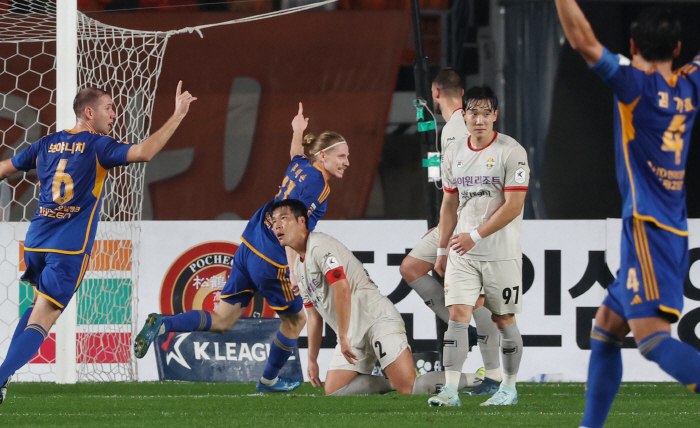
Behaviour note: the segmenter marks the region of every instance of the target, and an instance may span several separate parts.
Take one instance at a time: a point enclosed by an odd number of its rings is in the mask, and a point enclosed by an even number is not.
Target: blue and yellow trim
[[[41,333],[44,339],[48,336],[48,332],[41,326],[38,324],[29,324],[25,329],[25,331],[29,329],[32,329]]]
[[[57,306],[61,309],[65,308],[64,307],[64,305],[62,305],[55,300],[49,296],[43,293],[41,293],[36,287],[35,292],[36,293],[42,296]]]
[[[291,288],[291,284],[290,280],[287,276],[286,272],[286,268],[278,268],[277,278],[280,282],[284,295],[286,301],[290,301],[294,300],[294,296]]]
[[[646,301],[658,300],[660,297],[649,246],[644,222],[635,218],[633,221],[633,232],[637,256],[642,270],[642,279],[644,286]]]
[[[639,220],[652,222],[662,229],[681,236],[688,236],[690,231],[683,231],[664,224],[653,217],[639,214],[637,210],[637,205],[635,184],[629,156],[628,143],[635,139],[636,131],[633,124],[634,110],[641,98],[641,95],[628,105],[618,101],[618,106],[621,125],[622,143],[628,177],[632,194],[633,210],[633,217]]]
[[[274,262],[265,256],[260,252],[257,250],[250,244],[241,236],[240,238],[243,243],[253,252],[264,260],[276,267],[281,268],[286,268],[289,266],[287,265],[282,265]]]
[[[324,180],[324,188],[320,195],[317,202],[322,203],[329,195],[330,191],[330,187],[328,183],[328,179],[324,170],[320,167],[315,164],[312,164],[314,168],[315,168],[321,172]]]
[[[664,305],[659,305],[659,310],[665,313],[671,314],[675,316],[677,318],[675,319],[680,319],[682,313],[678,310]]]
[[[220,297],[221,299],[228,298],[244,293],[249,293],[253,294],[255,292],[252,290],[244,290],[233,294],[227,295],[220,295]]]

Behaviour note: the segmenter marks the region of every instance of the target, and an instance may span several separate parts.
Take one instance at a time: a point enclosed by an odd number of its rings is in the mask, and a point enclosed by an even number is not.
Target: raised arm
[[[127,162],[131,163],[138,162],[148,162],[163,148],[188,112],[190,103],[197,99],[191,95],[188,91],[181,93],[182,81],[177,85],[175,110],[173,114],[159,130],[141,143],[133,145],[127,153]]]
[[[572,48],[579,52],[589,65],[593,65],[599,61],[603,54],[603,46],[597,39],[588,21],[575,0],[555,0],[556,5],[559,17],[566,36]]]
[[[7,159],[0,162],[0,181],[1,181],[14,174],[19,171],[12,163],[11,159]]]
[[[440,211],[439,230],[439,237],[438,252],[441,249],[446,249],[448,246],[449,240],[453,233],[457,223],[457,211],[459,203],[459,194],[456,192],[451,192],[444,192]],[[444,255],[438,255],[436,261],[434,268],[437,273],[444,278],[447,258],[446,254]]]
[[[298,114],[294,118],[292,122],[293,134],[290,151],[290,158],[294,158],[295,156],[304,154],[303,141],[303,134],[307,127],[309,119],[303,116],[303,106],[300,101],[299,106]]]

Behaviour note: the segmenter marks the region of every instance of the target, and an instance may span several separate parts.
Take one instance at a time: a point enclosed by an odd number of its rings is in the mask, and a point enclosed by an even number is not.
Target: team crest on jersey
[[[331,270],[340,267],[340,265],[335,257],[327,254],[326,259],[326,265],[330,271]]]
[[[456,166],[460,168],[463,167],[463,161],[459,160],[458,160],[456,164]]]
[[[488,171],[489,170],[491,169],[495,166],[495,162],[493,158],[489,158],[486,163],[486,167]]]
[[[176,258],[166,272],[160,289],[160,312],[167,315],[174,315],[193,310],[202,310],[215,311],[220,302],[220,296],[231,270],[233,258],[240,245],[231,242],[219,241],[211,241],[202,243],[188,249]],[[243,316],[274,317],[275,313],[260,295],[256,295]]]

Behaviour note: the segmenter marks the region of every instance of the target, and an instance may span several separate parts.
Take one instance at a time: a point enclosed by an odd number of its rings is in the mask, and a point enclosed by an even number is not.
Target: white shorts
[[[522,313],[522,259],[495,261],[482,261],[467,259],[459,256],[451,251],[447,263],[445,279],[445,306],[464,304],[474,306],[480,295],[485,295],[485,307],[495,314],[500,315]]]
[[[436,254],[439,242],[439,233],[438,226],[422,238],[414,247],[408,255],[415,258],[429,263],[433,265],[435,264],[437,255]]]
[[[352,350],[358,358],[354,365],[350,364],[345,358],[341,352],[340,345],[336,345],[328,370],[342,370],[355,371],[361,374],[371,374],[378,360],[383,369],[395,361],[405,349],[409,348],[408,342],[403,321],[397,322],[380,322],[374,324],[365,335],[364,346],[359,348],[353,347]]]

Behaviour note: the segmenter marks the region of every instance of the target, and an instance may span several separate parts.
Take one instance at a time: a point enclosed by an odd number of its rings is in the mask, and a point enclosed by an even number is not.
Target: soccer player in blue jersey
[[[273,199],[258,210],[248,223],[241,237],[242,243],[234,257],[231,273],[221,293],[219,305],[215,312],[195,310],[169,317],[153,314],[149,316],[134,345],[137,358],[143,358],[156,336],[172,331],[178,332],[197,331],[225,332],[231,329],[242,315],[257,290],[280,317],[282,324],[270,347],[268,362],[260,380],[255,387],[258,392],[290,392],[302,384],[300,379],[279,378],[278,374],[291,354],[306,322],[302,299],[294,292],[288,271],[291,250],[287,253],[272,230],[270,207],[276,202],[287,198],[300,200],[307,207],[309,220],[308,226],[311,231],[326,211],[330,188],[328,182],[331,177],[342,178],[349,163],[348,145],[343,137],[333,132],[325,132],[318,137],[303,135],[309,120],[303,116],[303,108],[300,102],[298,113],[292,121],[293,135],[290,152],[291,160],[279,190]],[[308,147],[310,158],[304,156],[304,147]]]
[[[6,357],[0,368],[0,404],[4,399],[11,376],[34,356],[54,323],[79,287],[88,265],[97,227],[106,176],[111,168],[136,162],[148,162],[163,148],[188,112],[190,103],[196,99],[188,92],[181,92],[183,82],[179,82],[176,93],[175,111],[161,129],[139,144],[131,144],[108,136],[117,117],[111,96],[102,90],[89,87],[78,92],[73,105],[77,120],[74,128],[57,132],[44,137],[10,159],[0,162],[0,181],[19,171],[37,170],[40,186],[39,204],[26,236],[24,259],[27,267],[22,279],[29,282],[35,289],[33,304],[24,312],[15,331]]]
[[[613,55],[597,39],[575,0],[555,0],[559,15],[568,41],[612,90],[615,96],[615,140],[617,176],[623,202],[623,226],[620,270],[596,316],[595,326],[591,334],[591,349],[584,416],[581,427],[602,427],[621,382],[622,372],[621,349],[622,340],[631,330],[640,353],[692,391],[700,393],[700,354],[694,348],[671,337],[670,324],[678,321],[683,307],[683,283],[689,267],[688,235],[684,180],[689,141],[700,100],[700,55],[692,62],[674,71],[671,62],[680,52],[680,23],[668,10],[656,7],[644,9],[631,27],[631,61],[620,55]]]

